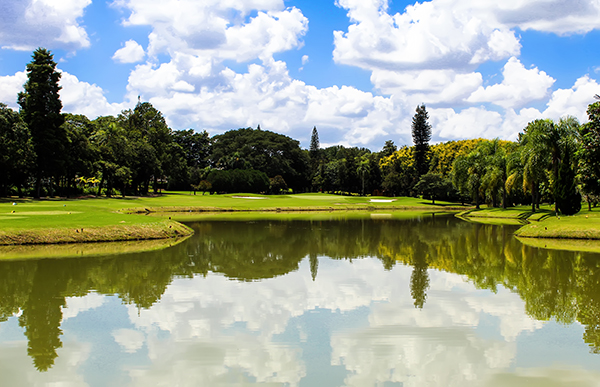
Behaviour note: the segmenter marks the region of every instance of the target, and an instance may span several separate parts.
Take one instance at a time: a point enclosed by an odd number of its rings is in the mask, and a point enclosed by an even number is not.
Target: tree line
[[[362,195],[421,196],[433,200],[448,200],[507,207],[516,204],[531,204],[534,212],[541,202],[553,202],[561,213],[574,213],[580,209],[582,194],[590,208],[597,203],[600,192],[600,167],[596,161],[600,159],[600,102],[588,106],[589,123],[582,125],[572,116],[557,121],[537,120],[530,122],[515,141],[475,139],[430,144],[432,130],[425,105],[418,106],[412,121],[413,145],[397,147],[392,140],[386,142],[380,152],[372,152],[367,148],[336,146],[321,148],[317,128],[313,128],[309,150],[301,149],[299,142],[287,136],[262,129],[242,128],[211,137],[206,131],[171,130],[161,113],[148,102],[138,102],[134,109],[125,110],[116,116],[104,116],[91,120],[83,115],[61,113],[59,74],[50,51],[40,48],[35,51],[27,68],[28,79],[18,97],[19,113],[0,103],[0,196],[30,196],[119,195],[143,195],[163,189],[211,192],[254,192],[259,193],[304,192],[324,192]]]

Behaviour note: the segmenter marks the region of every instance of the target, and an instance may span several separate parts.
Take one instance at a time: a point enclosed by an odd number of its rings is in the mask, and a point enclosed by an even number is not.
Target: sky
[[[420,2],[387,0],[0,0],[0,102],[17,109],[16,98],[27,78],[25,69],[33,50],[40,46],[51,50],[61,75],[63,112],[83,114],[92,119],[134,108],[139,97],[161,111],[172,129],[206,130],[211,136],[242,127],[258,127],[290,136],[308,148],[312,129],[316,125],[322,147],[338,144],[380,150],[387,139],[399,146],[412,144],[411,120],[418,105],[426,104],[434,142],[482,137],[515,140],[528,122],[540,118],[559,119],[570,114],[585,123],[587,106],[600,91],[600,0],[436,0]]]

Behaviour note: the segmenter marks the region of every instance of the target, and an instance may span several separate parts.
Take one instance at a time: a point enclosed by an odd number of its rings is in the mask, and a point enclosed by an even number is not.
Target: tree
[[[393,153],[397,151],[397,147],[392,140],[387,140],[384,145],[380,153],[381,158],[391,156]]]
[[[274,194],[279,194],[283,191],[287,190],[288,189],[287,185],[285,181],[281,175],[278,175],[270,179],[270,191]]]
[[[252,169],[264,172],[268,177],[282,176],[290,188],[297,191],[309,187],[309,177],[310,171],[308,154],[300,148],[299,142],[284,135],[265,130],[245,129],[232,130],[213,137],[212,164],[227,169]],[[244,161],[244,165],[228,165],[231,156],[237,154],[236,160]]]
[[[412,120],[412,133],[413,141],[415,146],[413,152],[415,163],[415,167],[419,177],[427,173],[429,169],[429,143],[432,133],[431,125],[427,121],[429,117],[424,104],[416,107],[416,112]]]
[[[588,203],[588,208],[591,212],[592,201],[596,201],[600,195],[600,163],[597,161],[600,160],[600,102],[596,102],[588,106],[587,112],[590,121],[580,128],[580,145],[577,152],[578,162],[578,178],[581,183],[582,192],[585,196]]]
[[[452,174],[452,181],[457,190],[464,196],[471,196],[475,203],[478,210],[480,207],[480,191],[483,177],[485,174],[487,165],[485,153],[479,147],[466,155],[458,157],[454,160]]]
[[[575,174],[571,165],[570,156],[570,151],[565,148],[563,158],[561,161],[558,173],[558,177],[555,186],[555,192],[556,208],[557,212],[566,215],[572,215],[580,211],[581,207],[581,196],[577,190],[575,183]]]
[[[310,155],[313,160],[317,158],[320,149],[320,145],[319,138],[317,130],[315,125],[312,131],[312,132],[309,151],[310,151]]]
[[[549,120],[535,120],[527,125],[523,133],[519,133],[519,143],[522,147],[521,153],[523,168],[523,187],[531,192],[532,204],[532,212],[539,208],[540,192],[540,184],[547,180],[547,176],[546,172],[549,168],[551,162],[549,156],[550,154],[547,147],[549,135],[551,131],[550,125],[553,123]]]
[[[56,69],[56,64],[50,51],[39,47],[32,55],[32,60],[27,66],[28,79],[24,85],[24,92],[19,93],[18,98],[22,116],[30,131],[36,155],[35,180],[36,178],[35,196],[40,197],[42,179],[50,178],[49,190],[52,195],[52,177],[60,174],[64,161],[64,146],[66,142],[66,135],[62,126],[64,119],[61,114],[62,106],[59,94],[61,88],[58,83],[61,75]]]
[[[441,174],[433,173],[428,173],[420,177],[419,182],[415,185],[414,189],[419,192],[423,195],[423,199],[431,199],[433,204],[435,204],[435,200],[445,195],[451,187],[449,187],[447,182]]]
[[[18,113],[0,103],[0,195],[7,196],[11,187],[16,186],[20,197],[23,196],[22,189],[33,166],[35,161],[35,155],[31,139],[30,132]]]

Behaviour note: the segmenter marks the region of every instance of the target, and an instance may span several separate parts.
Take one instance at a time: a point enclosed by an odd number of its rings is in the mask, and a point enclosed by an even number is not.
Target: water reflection
[[[6,321],[16,314],[28,342],[27,352],[39,372],[52,368],[63,345],[61,325],[72,307],[67,301],[92,294],[114,295],[134,308],[135,329],[125,326],[110,333],[127,353],[135,353],[144,347],[171,354],[170,359],[156,353],[164,368],[179,369],[177,353],[206,373],[214,373],[231,378],[296,385],[312,375],[310,364],[300,361],[302,350],[272,344],[277,335],[295,335],[311,344],[311,326],[299,317],[315,307],[355,313],[362,307],[370,307],[369,329],[342,334],[330,328],[329,336],[316,341],[331,344],[330,366],[343,366],[352,374],[344,380],[347,385],[366,385],[375,379],[422,385],[427,381],[406,377],[419,367],[421,377],[433,371],[428,367],[446,367],[449,375],[466,364],[502,369],[508,367],[513,359],[505,354],[515,352],[515,335],[524,330],[540,328],[533,323],[515,321],[514,316],[503,321],[500,328],[503,340],[485,340],[471,333],[480,310],[495,314],[478,299],[469,299],[470,308],[458,313],[445,310],[459,301],[446,299],[428,305],[434,281],[457,281],[453,286],[461,288],[462,278],[439,273],[463,274],[477,289],[490,290],[506,301],[506,288],[524,300],[526,314],[540,321],[553,320],[567,324],[578,322],[584,326],[583,339],[594,353],[600,353],[600,258],[598,254],[539,249],[523,245],[512,236],[513,227],[466,223],[449,216],[437,215],[399,221],[391,219],[331,221],[278,221],[234,222],[218,221],[194,224],[195,236],[169,249],[147,253],[77,259],[0,262],[0,321]],[[411,268],[406,276],[400,271],[393,289],[405,289],[413,312],[396,313],[397,304],[385,303],[402,291],[378,290],[380,283],[368,283],[361,278],[381,278],[381,274],[361,276],[375,269],[366,257],[377,257],[380,268],[391,271],[399,267]],[[291,273],[299,270],[305,257],[310,280],[321,298],[293,286]],[[182,347],[180,342],[160,339],[160,331],[175,332],[175,326],[184,327],[185,337],[201,338]],[[277,279],[275,289],[259,289],[253,283]],[[374,372],[396,373],[395,379],[371,375],[369,380],[361,379]],[[335,270],[356,270],[359,274],[335,277]],[[161,300],[172,282],[179,281],[167,300]],[[181,281],[204,276],[202,285]],[[332,258],[336,269],[324,265],[323,257]],[[223,329],[234,329],[235,335],[223,335]],[[320,276],[322,270],[330,270],[323,281]],[[249,369],[258,370],[251,377],[245,373]],[[509,328],[510,323],[523,325],[518,329]],[[230,279],[226,287],[219,278]],[[138,382],[152,380],[148,374]],[[465,369],[463,376],[477,372]],[[344,260],[355,262],[351,269]],[[309,298],[319,298],[310,305]]]

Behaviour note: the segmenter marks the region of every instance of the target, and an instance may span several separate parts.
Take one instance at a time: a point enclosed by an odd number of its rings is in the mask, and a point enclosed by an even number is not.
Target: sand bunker
[[[370,199],[370,202],[377,202],[381,203],[392,202],[396,201],[396,199]]]
[[[232,196],[232,198],[249,199],[267,199],[264,197],[259,197],[243,196]]]

